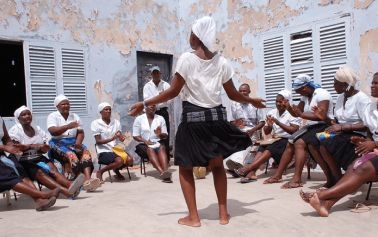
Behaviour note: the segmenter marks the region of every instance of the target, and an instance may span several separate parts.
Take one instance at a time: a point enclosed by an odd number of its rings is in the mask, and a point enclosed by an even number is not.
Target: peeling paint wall
[[[261,56],[261,34],[283,31],[288,28],[334,17],[346,13],[351,13],[350,63],[359,71],[362,82],[362,87],[367,93],[372,74],[378,70],[378,23],[377,19],[378,3],[372,0],[320,0],[316,1],[296,0],[192,0],[179,1],[159,0],[115,0],[111,1],[99,0],[59,0],[55,1],[43,0],[0,0],[0,39],[21,41],[36,40],[76,44],[86,46],[88,50],[88,92],[89,116],[83,118],[88,125],[97,115],[96,109],[98,103],[105,100],[114,103],[114,114],[120,119],[125,130],[130,131],[132,126],[133,118],[127,116],[127,108],[137,100],[137,84],[136,51],[147,51],[174,55],[174,62],[182,52],[190,50],[188,39],[191,24],[195,19],[204,15],[211,15],[216,19],[218,32],[217,39],[217,48],[229,59],[236,72],[234,79],[236,85],[246,82],[253,86],[252,94],[262,96],[264,92]],[[89,124],[85,130],[89,133]],[[92,136],[86,135],[88,140]],[[93,143],[92,139],[86,142]]]

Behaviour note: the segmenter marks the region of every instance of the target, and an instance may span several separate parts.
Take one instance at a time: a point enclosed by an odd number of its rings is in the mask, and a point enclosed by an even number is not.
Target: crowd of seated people
[[[369,96],[358,90],[358,77],[349,66],[341,66],[334,75],[334,89],[339,94],[334,107],[330,93],[316,84],[310,76],[303,74],[297,76],[293,82],[292,89],[302,96],[298,104],[291,104],[291,91],[284,89],[276,95],[276,108],[268,112],[264,120],[254,111],[256,124],[245,131],[253,138],[255,132],[262,128],[263,134],[270,135],[271,143],[261,143],[251,164],[241,164],[235,168],[228,167],[237,177],[241,177],[240,183],[248,183],[258,179],[256,172],[268,159],[273,158],[278,167],[274,174],[263,182],[269,184],[282,182],[282,177],[291,159],[295,159],[294,175],[290,181],[280,187],[285,189],[302,187],[302,171],[308,154],[315,159],[324,172],[326,181],[322,188],[312,192],[300,192],[300,197],[312,206],[320,216],[328,216],[333,205],[343,197],[356,191],[360,186],[369,181],[378,181],[378,151],[378,113],[377,104],[372,102]],[[32,112],[28,107],[22,106],[14,112],[16,124],[7,130],[1,116],[0,143],[0,191],[12,190],[29,195],[34,200],[36,211],[43,211],[53,206],[60,194],[73,199],[79,195],[81,189],[91,192],[99,188],[103,182],[103,173],[112,169],[118,179],[124,180],[120,170],[124,167],[133,165],[133,158],[127,151],[125,157],[116,154],[113,149],[125,140],[121,130],[120,122],[111,116],[112,106],[106,102],[98,104],[98,112],[102,116],[91,123],[91,131],[94,137],[99,160],[106,166],[98,170],[92,178],[94,168],[91,155],[87,147],[83,144],[84,134],[80,118],[77,114],[70,112],[70,101],[65,95],[58,95],[54,101],[57,111],[51,113],[47,118],[47,132],[32,124],[33,119]],[[161,180],[166,183],[172,183],[165,144],[159,141],[166,139],[168,134],[164,119],[155,113],[156,106],[145,106],[145,112],[136,118],[133,125],[133,138],[145,149],[148,160],[159,173]],[[371,87],[371,96],[378,99],[378,73],[374,73]],[[331,138],[322,140],[316,135],[322,132],[336,134]],[[63,164],[65,172],[61,173],[53,163],[54,158]],[[245,123],[241,124],[242,119],[235,115],[234,125],[242,128]],[[37,181],[49,190],[39,190],[32,181]],[[249,87],[244,84],[238,90],[250,94]],[[304,123],[306,131],[297,136],[296,131],[300,130]],[[234,105],[234,114],[238,111]]]

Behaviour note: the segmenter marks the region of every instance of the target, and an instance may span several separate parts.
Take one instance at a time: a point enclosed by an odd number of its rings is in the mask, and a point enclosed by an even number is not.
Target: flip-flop
[[[357,203],[354,208],[349,211],[356,213],[360,213],[369,212],[371,209],[372,211],[372,208],[362,203]]]
[[[262,183],[264,184],[268,184],[281,183],[282,181],[282,179],[274,178],[275,177],[271,177],[269,178]]]
[[[74,181],[73,181],[68,189],[68,193],[71,195],[74,195],[79,189],[80,191],[80,189],[84,182],[85,178],[84,173],[83,175],[82,173],[78,175]]]
[[[56,198],[57,197],[53,196],[49,198],[47,202],[41,205],[39,205],[36,207],[36,211],[44,211],[53,206],[56,202]]]
[[[303,184],[302,183],[292,182],[288,182],[281,186],[281,189],[291,189],[296,188],[303,187]]]
[[[314,195],[314,192],[304,192],[302,189],[301,191],[300,189],[299,194],[303,201],[306,201],[304,202],[309,203],[310,198]]]
[[[242,184],[247,183],[258,181],[256,180],[258,179],[255,179],[248,177],[243,177],[240,179],[240,183],[244,183]]]

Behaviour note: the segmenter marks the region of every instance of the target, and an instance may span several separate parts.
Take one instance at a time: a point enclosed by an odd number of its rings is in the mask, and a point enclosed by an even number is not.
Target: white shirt
[[[170,87],[169,83],[166,82],[162,80],[161,79],[157,87],[153,80],[151,80],[145,84],[143,88],[143,96],[144,100],[148,99],[157,95],[163,91],[168,89]],[[169,106],[168,105],[167,101],[156,105],[157,109],[158,109]]]
[[[362,118],[364,113],[364,111],[366,108],[371,102],[370,98],[364,93],[360,91],[359,92],[352,96],[347,99],[345,103],[345,107],[343,104],[345,98],[345,94],[343,93],[338,96],[335,106],[334,114],[337,119],[339,123],[350,123],[354,124],[362,122]]]
[[[378,115],[377,104],[375,103],[371,103],[371,104],[367,106],[363,115],[363,119],[362,117],[364,123],[369,129],[372,134],[374,141],[378,141]]]
[[[287,111],[283,112],[284,113],[280,116],[277,108],[270,110],[267,114],[267,116],[270,116],[275,118],[280,122],[286,125],[291,125],[291,124],[300,126],[299,125],[301,124],[301,119],[293,116]],[[278,137],[287,138],[292,134],[290,134],[288,133],[278,125],[275,122],[272,127],[272,134],[273,134]]]
[[[205,60],[201,59],[193,53],[187,52],[181,55],[177,62],[175,71],[181,75],[185,81],[183,89],[181,92],[182,100],[187,101],[195,105],[207,108],[212,108],[221,104],[221,91],[224,84],[232,78],[234,71],[225,58],[217,54],[211,60]]]
[[[247,126],[252,127],[256,126],[258,122],[265,121],[265,110],[256,108],[250,104],[245,104],[232,101],[231,104],[231,112],[233,120],[242,119],[243,119],[247,122]]]
[[[121,127],[120,122],[116,119],[111,120],[109,124],[107,124],[100,118],[95,120],[91,123],[91,130],[94,136],[99,135],[100,135],[101,139],[107,139],[112,137],[119,131],[121,131]],[[118,140],[116,139],[114,140],[109,142],[105,144],[97,144],[97,151],[98,153],[105,152],[112,152],[112,148],[117,144]]]
[[[29,145],[30,144],[41,144],[48,143],[49,137],[47,133],[38,126],[33,126],[34,132],[35,130],[35,134],[33,137],[29,137],[24,131],[22,125],[18,123],[11,127],[9,131],[9,135],[11,139],[20,143],[21,144]],[[20,159],[28,157],[29,158],[35,158],[40,156],[37,150],[33,149],[28,149],[30,150],[25,151],[21,157],[20,158]]]
[[[309,102],[309,98],[305,96],[302,96],[301,99],[305,104],[304,108],[304,112],[308,111],[312,111],[312,109],[313,107],[318,105],[319,102],[327,100],[329,101],[329,107],[327,112],[327,116],[332,119],[334,118],[333,111],[333,103],[331,94],[326,90],[322,88],[316,88],[313,93],[313,96],[311,102]],[[322,122],[320,121],[316,121],[308,120],[308,125],[312,125]]]
[[[133,137],[137,136],[141,136],[142,138],[146,140],[150,140],[152,142],[156,142],[160,141],[160,138],[156,135],[154,131],[157,127],[161,126],[161,133],[164,134],[168,134],[166,125],[165,121],[163,117],[155,114],[155,115],[150,127],[150,125],[146,114],[142,114],[137,117],[134,121],[133,126]]]
[[[55,111],[55,112],[50,113],[47,118],[47,128],[54,127],[60,127],[68,124],[74,121],[76,121],[79,123],[79,127],[71,129],[69,129],[62,134],[58,136],[52,136],[52,138],[57,139],[65,138],[76,137],[77,133],[78,130],[82,130],[82,123],[79,116],[77,114],[73,113],[70,112],[68,117],[66,121],[62,115],[61,115],[59,111]]]

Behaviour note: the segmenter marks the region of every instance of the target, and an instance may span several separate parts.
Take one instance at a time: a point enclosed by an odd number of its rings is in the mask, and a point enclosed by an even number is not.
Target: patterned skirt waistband
[[[183,113],[181,117],[181,121],[182,123],[195,122],[199,122],[218,121],[227,121],[227,117],[226,110],[224,107],[217,107],[215,108],[205,109],[202,111],[189,112]]]

